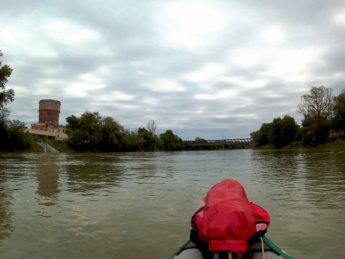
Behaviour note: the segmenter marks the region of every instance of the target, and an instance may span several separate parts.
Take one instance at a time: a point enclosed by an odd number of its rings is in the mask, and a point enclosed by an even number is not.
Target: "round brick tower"
[[[44,99],[39,101],[39,123],[45,123],[49,125],[54,127],[58,127],[59,125],[59,118],[61,103],[60,101],[49,99]]]

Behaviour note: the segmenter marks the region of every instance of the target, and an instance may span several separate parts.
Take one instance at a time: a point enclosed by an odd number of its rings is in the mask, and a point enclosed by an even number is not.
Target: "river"
[[[345,151],[327,149],[295,150],[248,150],[179,152],[74,154],[50,153],[0,154],[0,258],[74,258],[86,258],[151,259],[166,258],[189,237],[188,225],[191,216],[200,204],[203,196],[212,185],[225,178],[234,178],[242,183],[250,200],[263,207],[270,213],[271,219],[268,236],[288,252],[298,258],[344,258],[345,230]]]

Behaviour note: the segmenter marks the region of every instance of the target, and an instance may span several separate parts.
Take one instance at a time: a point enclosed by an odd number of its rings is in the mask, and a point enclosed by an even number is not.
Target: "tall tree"
[[[154,151],[159,149],[161,145],[160,142],[159,138],[148,130],[144,128],[139,128],[138,131],[137,136],[140,141],[142,144],[142,145],[141,149],[145,151]]]
[[[334,98],[334,123],[335,127],[339,130],[345,130],[345,90],[343,90],[339,95]]]
[[[278,148],[284,147],[294,141],[296,137],[299,127],[295,121],[291,116],[286,115],[282,118],[276,118],[270,123],[263,123],[259,130],[250,134],[255,146],[260,146],[270,144]]]
[[[12,68],[10,66],[6,65],[1,66],[3,65],[2,64],[0,60],[0,126],[4,127],[6,121],[9,115],[9,111],[6,107],[7,104],[14,101],[14,91],[15,90],[11,89],[6,90],[5,86],[12,72]],[[4,56],[3,55],[1,51],[0,52],[0,57]]]
[[[162,142],[163,147],[165,151],[179,151],[184,149],[184,144],[181,138],[174,134],[172,130],[166,130],[166,132],[159,135]]]
[[[123,136],[124,129],[122,125],[121,125],[115,120],[111,117],[107,116],[109,117],[102,118],[101,123],[101,132],[102,136],[101,145],[102,150],[107,151],[118,151],[120,150]]]
[[[147,124],[147,128],[149,132],[153,135],[154,135],[157,128],[157,125],[155,121],[154,120],[150,120]]]
[[[263,123],[258,131],[253,132],[250,134],[253,141],[254,145],[259,147],[260,146],[264,145],[269,144],[269,137],[272,127],[272,123]]]
[[[269,140],[270,144],[271,144],[278,148],[283,147],[289,144],[293,141],[295,140],[299,127],[295,121],[291,116],[286,115],[282,118],[284,119],[279,118],[275,118],[272,123],[271,130],[270,128]]]
[[[298,110],[304,117],[302,122],[303,130],[303,140],[305,144],[309,144],[316,145],[325,142],[328,136],[329,132],[331,128],[331,121],[333,114],[334,99],[332,95],[332,89],[321,86],[317,87],[313,86],[310,91],[306,94],[302,96],[302,102],[298,106]]]
[[[98,112],[86,112],[79,118],[73,115],[66,118],[68,124],[66,125],[67,133],[69,137],[69,143],[74,149],[82,151],[119,151],[121,147],[122,139],[124,131],[123,127],[112,118],[110,117],[101,117]]]
[[[333,97],[331,88],[327,88],[323,86],[318,86],[320,87],[313,86],[309,92],[309,93],[305,94],[301,97],[302,101],[298,106],[298,110],[304,117],[304,119],[314,118],[325,119],[330,119],[332,115],[333,107]]]

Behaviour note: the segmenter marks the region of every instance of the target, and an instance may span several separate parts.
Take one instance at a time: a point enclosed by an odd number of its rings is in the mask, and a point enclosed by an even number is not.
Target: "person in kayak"
[[[225,179],[210,188],[203,200],[203,204],[195,213],[191,218],[190,229],[190,240],[177,250],[175,254],[170,257],[176,259],[221,259],[225,258],[230,259],[251,259],[263,258],[267,259],[290,258],[294,258],[289,256],[269,239],[264,236],[267,231],[270,222],[270,218],[268,212],[247,199],[246,193],[242,185],[237,181],[233,179]]]

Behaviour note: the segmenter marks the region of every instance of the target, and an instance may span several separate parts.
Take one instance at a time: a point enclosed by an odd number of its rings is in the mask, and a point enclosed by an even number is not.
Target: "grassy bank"
[[[318,146],[315,148],[325,148],[340,149],[345,150],[345,140],[334,140],[336,141],[331,141]]]
[[[45,141],[45,142],[60,152],[68,153],[72,153],[75,152],[75,151],[71,149],[69,145],[68,146],[67,141],[61,141],[49,139]]]
[[[296,141],[289,144],[289,145],[282,148],[278,148],[273,145],[267,144],[268,145],[263,145],[259,147],[255,147],[254,149],[263,150],[267,150],[278,149],[282,150],[287,149],[292,149],[296,148],[301,149],[299,148],[316,149],[322,149],[326,148],[339,149],[345,150],[345,140],[338,139],[336,140],[328,141],[328,142],[315,146],[311,146],[305,145],[301,142],[296,142]]]

